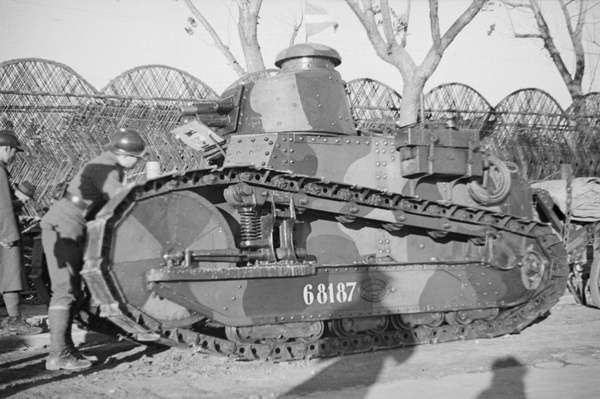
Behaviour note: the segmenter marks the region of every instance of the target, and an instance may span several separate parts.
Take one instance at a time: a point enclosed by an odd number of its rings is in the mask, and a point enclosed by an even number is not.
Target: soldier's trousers
[[[18,242],[15,246],[8,248],[0,246],[0,293],[8,292],[21,291],[25,289],[26,285],[23,271],[22,262],[20,242]]]
[[[52,228],[46,228],[49,226],[42,226],[42,240],[50,277],[52,290],[52,295],[49,308],[58,309],[70,309],[80,299],[81,293],[81,278],[80,273],[83,266],[85,226],[55,226]]]

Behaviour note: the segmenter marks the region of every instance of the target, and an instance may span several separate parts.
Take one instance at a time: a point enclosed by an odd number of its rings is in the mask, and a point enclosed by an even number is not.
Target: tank
[[[344,82],[336,69],[342,59],[335,49],[315,44],[300,44],[280,52],[275,63],[279,72],[232,86],[215,102],[201,102],[184,107],[181,124],[171,132],[203,157],[203,167],[182,173],[163,175],[127,189],[110,201],[89,225],[83,277],[91,299],[88,310],[91,315],[113,323],[134,340],[192,346],[196,350],[239,358],[283,361],[341,355],[420,344],[500,336],[521,331],[550,309],[565,291],[568,269],[565,245],[551,224],[541,222],[534,205],[539,200],[513,166],[485,153],[478,131],[460,130],[449,124],[426,124],[375,131],[357,131]]]

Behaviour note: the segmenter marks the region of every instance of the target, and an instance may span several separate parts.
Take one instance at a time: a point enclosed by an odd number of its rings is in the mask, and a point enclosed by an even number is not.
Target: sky
[[[198,78],[219,93],[238,78],[223,56],[212,43],[211,37],[198,26],[191,35],[185,31],[191,14],[183,0],[0,0],[0,62],[25,58],[39,58],[66,64],[99,90],[127,70],[144,65],[165,65],[183,70]],[[441,84],[457,82],[469,85],[480,93],[494,106],[513,91],[526,88],[537,88],[549,93],[565,110],[571,102],[567,90],[554,65],[537,40],[514,38],[513,29],[528,30],[532,21],[509,12],[497,0],[462,31],[446,51],[438,68],[425,87],[425,92]],[[377,56],[357,18],[343,0],[322,0],[314,2],[328,11],[340,25],[336,31],[331,28],[310,37],[309,41],[333,47],[342,56],[342,64],[337,68],[345,81],[361,78],[375,79],[402,93],[402,83],[399,72]],[[293,25],[301,19],[302,0],[264,0],[261,11],[258,36],[267,68],[273,68],[276,55],[289,45]],[[193,0],[196,7],[202,11],[238,59],[243,63],[235,21],[237,10],[230,0]],[[412,0],[407,49],[418,65],[431,46],[427,0]],[[442,0],[439,9],[442,32],[446,30],[454,20],[470,3],[465,0]],[[591,83],[589,73],[584,82],[584,92],[600,91],[600,76]],[[389,0],[400,15],[405,9],[405,0]],[[589,49],[590,60],[597,63],[598,51],[598,47]],[[302,29],[295,43],[306,42]],[[600,7],[595,7],[595,20],[600,21]],[[559,47],[569,51],[566,42],[559,42]],[[572,57],[568,57],[568,67],[572,64]],[[557,10],[550,10],[558,17]],[[597,4],[600,0],[588,0]]]

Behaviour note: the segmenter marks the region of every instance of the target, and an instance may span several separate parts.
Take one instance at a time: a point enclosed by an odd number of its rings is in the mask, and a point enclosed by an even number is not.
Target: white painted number
[[[348,283],[339,283],[335,286],[331,283],[327,285],[323,284],[316,285],[316,296],[313,290],[314,288],[312,284],[307,284],[303,290],[303,298],[306,305],[310,305],[314,303],[315,299],[319,304],[332,303],[336,303],[352,302],[353,295],[357,282],[350,282]]]
[[[313,287],[311,284],[307,284],[304,288],[303,292],[303,296],[304,302],[308,305],[312,304],[314,301],[314,295],[312,292]]]

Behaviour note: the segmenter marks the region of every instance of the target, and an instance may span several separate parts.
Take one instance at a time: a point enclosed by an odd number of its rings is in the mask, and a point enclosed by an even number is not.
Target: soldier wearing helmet
[[[0,288],[9,316],[1,322],[0,329],[0,334],[35,334],[43,332],[40,327],[32,327],[25,321],[20,312],[20,301],[19,294],[27,286],[24,276],[20,242],[20,233],[18,221],[14,206],[14,192],[11,187],[9,181],[8,165],[12,162],[17,152],[23,151],[16,135],[11,130],[0,130]]]
[[[92,219],[102,206],[108,202],[116,193],[123,189],[124,175],[125,170],[133,168],[146,151],[146,145],[139,133],[133,129],[121,128],[112,137],[104,152],[83,166],[69,183],[61,198],[57,198],[41,222],[42,232],[42,239],[52,286],[52,296],[48,311],[51,342],[45,368],[49,370],[57,370],[61,369],[78,370],[91,367],[92,362],[83,356],[74,346],[71,335],[71,328],[74,316],[78,311],[78,303],[81,298],[81,280],[80,273],[82,269],[86,231],[86,222]]]

